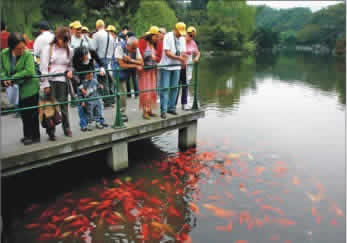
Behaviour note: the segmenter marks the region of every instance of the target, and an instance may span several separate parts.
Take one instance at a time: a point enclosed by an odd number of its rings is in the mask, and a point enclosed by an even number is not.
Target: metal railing
[[[61,105],[66,104],[75,104],[81,102],[101,99],[108,98],[116,97],[116,113],[114,122],[112,127],[116,129],[125,127],[122,116],[120,105],[120,97],[123,95],[128,95],[133,93],[131,92],[120,92],[120,71],[124,71],[129,69],[117,67],[114,69],[105,69],[105,77],[106,81],[105,85],[109,86],[109,77],[108,73],[113,71],[115,77],[114,94],[110,94],[110,93],[91,98],[76,99],[68,101],[62,102],[57,102],[53,104],[49,104],[33,106],[21,108],[17,108],[5,110],[0,111],[4,114],[19,112],[24,110],[37,109],[42,107],[51,106]],[[199,110],[198,93],[198,63],[188,63],[187,65],[193,65],[193,85],[192,83],[184,85],[180,84],[178,86],[174,86],[166,88],[160,88],[137,91],[135,94],[143,93],[148,92],[159,91],[176,88],[194,86],[194,94],[192,110]],[[0,81],[11,81],[27,79],[36,78],[45,78],[52,77],[65,76],[65,73],[56,73],[58,74],[39,75],[35,75],[27,77],[17,78],[0,78]],[[143,67],[144,70],[155,69],[160,68],[181,66],[181,64],[175,64],[171,65],[152,65]],[[100,73],[100,70],[92,70],[94,71],[74,72],[73,71],[73,75],[78,75],[92,73]],[[110,81],[113,82],[113,79]]]

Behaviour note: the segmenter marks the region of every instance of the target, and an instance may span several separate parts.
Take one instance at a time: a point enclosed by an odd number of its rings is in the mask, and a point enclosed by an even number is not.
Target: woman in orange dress
[[[157,116],[153,111],[157,105],[156,101],[157,99],[157,94],[155,90],[156,88],[156,76],[157,70],[153,68],[151,69],[145,69],[142,71],[138,72],[138,79],[139,91],[150,90],[154,90],[147,92],[140,92],[139,99],[140,97],[140,107],[143,111],[143,118],[150,121],[150,117],[155,117]],[[156,54],[156,43],[158,39],[159,35],[159,28],[153,25],[147,33],[146,31],[146,35],[139,40],[139,49],[141,54],[144,61],[144,66],[153,65],[160,61]]]

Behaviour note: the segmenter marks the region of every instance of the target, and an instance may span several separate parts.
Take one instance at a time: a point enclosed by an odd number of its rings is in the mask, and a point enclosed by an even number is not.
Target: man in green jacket
[[[0,57],[0,76],[2,84],[6,87],[15,84],[19,84],[19,107],[24,108],[38,105],[39,99],[39,89],[40,83],[37,78],[32,78],[32,76],[36,74],[35,71],[34,59],[32,55],[25,47],[25,41],[22,33],[11,33],[8,40],[8,47],[1,52]],[[35,109],[23,110],[21,114],[23,125],[23,130],[24,136],[21,140],[26,146],[35,143],[40,142],[40,135],[38,111],[36,107]],[[9,79],[16,79],[14,80],[7,80]]]

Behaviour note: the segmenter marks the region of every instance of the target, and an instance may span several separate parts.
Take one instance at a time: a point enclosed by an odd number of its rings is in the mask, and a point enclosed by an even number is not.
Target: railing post
[[[198,97],[198,63],[195,63],[194,66],[194,98],[193,103],[192,110],[199,110]]]
[[[115,71],[116,73],[116,83],[115,92],[117,101],[116,108],[116,112],[115,121],[113,127],[113,128],[117,129],[118,128],[123,128],[125,127],[123,122],[122,115],[120,108],[120,96],[119,92],[120,88],[119,71],[120,73],[119,67],[116,67]]]

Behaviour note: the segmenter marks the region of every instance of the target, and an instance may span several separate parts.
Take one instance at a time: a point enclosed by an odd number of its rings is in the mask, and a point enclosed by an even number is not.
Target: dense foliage
[[[264,6],[257,7],[256,22],[257,31],[262,32],[267,31],[267,33],[271,32],[275,32],[279,34],[279,38],[278,41],[286,45],[293,45],[297,43],[306,45],[307,44],[324,44],[331,48],[335,46],[337,40],[344,39],[345,33],[345,6],[344,2],[339,4],[333,5],[313,13],[309,8],[298,8],[277,10]],[[270,42],[274,42],[276,40],[270,38]]]
[[[37,30],[36,25],[43,19],[47,19],[53,29],[59,25],[68,25],[71,21],[79,20],[93,31],[97,19],[104,19],[106,23],[115,25],[118,32],[123,25],[128,25],[140,37],[152,25],[157,25],[171,30],[177,21],[184,21],[188,26],[192,25],[198,28],[197,39],[203,49],[214,49],[253,52],[256,48],[272,48],[277,44],[293,45],[297,43],[306,44],[324,44],[332,47],[336,44],[336,40],[344,39],[345,33],[345,3],[338,4],[314,13],[309,8],[297,8],[278,10],[263,6],[256,7],[247,5],[246,0],[192,0],[190,5],[178,0],[80,0],[61,0],[57,1],[47,0],[3,0],[1,12],[2,18],[7,22],[10,31],[22,31],[32,37]]]

